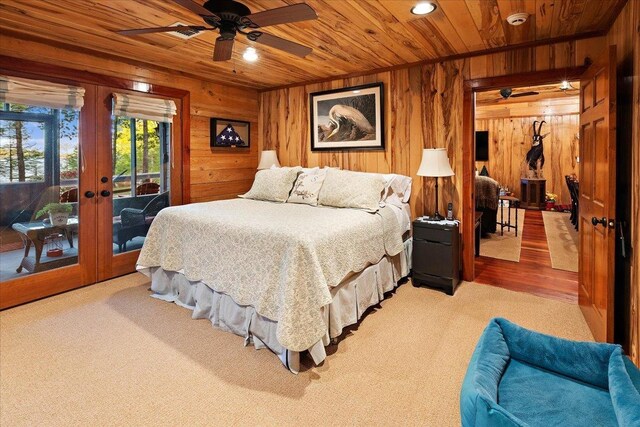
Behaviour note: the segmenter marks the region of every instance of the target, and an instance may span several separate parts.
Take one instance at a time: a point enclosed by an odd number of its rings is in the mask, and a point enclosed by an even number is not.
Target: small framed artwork
[[[213,148],[250,148],[250,123],[245,121],[234,120],[218,118],[210,118],[210,146]]]
[[[384,97],[383,82],[370,84],[314,93],[310,94],[311,151],[377,150],[384,150]]]

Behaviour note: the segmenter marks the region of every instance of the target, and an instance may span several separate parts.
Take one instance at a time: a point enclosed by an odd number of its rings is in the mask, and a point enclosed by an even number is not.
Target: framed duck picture
[[[218,118],[211,118],[210,123],[210,144],[211,148],[219,149],[246,148],[250,148],[250,123],[245,121],[234,120]]]
[[[313,93],[310,94],[310,101],[311,151],[377,150],[384,150],[384,97],[383,82]]]

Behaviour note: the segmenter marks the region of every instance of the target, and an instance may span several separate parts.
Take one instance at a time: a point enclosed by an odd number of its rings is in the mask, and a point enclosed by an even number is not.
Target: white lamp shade
[[[273,166],[280,167],[280,164],[278,160],[276,150],[266,150],[262,151],[260,161],[257,169],[261,170],[262,169],[268,169]]]
[[[417,173],[418,176],[433,177],[442,177],[453,176],[454,173],[450,165],[446,150],[447,149],[441,148],[436,149],[423,149],[422,160]]]

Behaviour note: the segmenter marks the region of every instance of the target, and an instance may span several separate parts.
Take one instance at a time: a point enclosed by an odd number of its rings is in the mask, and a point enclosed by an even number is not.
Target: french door
[[[98,141],[105,141],[97,146],[96,169],[97,173],[96,192],[97,222],[99,230],[97,237],[98,254],[97,280],[101,281],[134,271],[136,261],[150,225],[159,211],[168,206],[183,203],[180,167],[182,160],[180,146],[182,124],[179,115],[170,123],[123,116],[112,116],[110,112],[104,110],[98,119]],[[98,104],[111,105],[113,93],[123,91],[118,88],[101,86],[98,90]]]
[[[149,227],[157,213],[165,207],[186,202],[183,190],[183,166],[186,162],[182,150],[183,144],[188,144],[188,123],[183,123],[183,107],[188,112],[188,92],[158,87],[148,95],[133,91],[133,82],[122,81],[115,87],[48,75],[50,81],[82,86],[85,90],[84,105],[80,111],[66,111],[0,103],[0,309],[6,308],[135,271],[135,264]],[[112,101],[114,92],[173,99],[179,110],[171,123],[112,115]],[[60,67],[59,73],[66,76],[74,73]]]
[[[7,103],[1,105],[0,120],[0,259],[0,308],[5,308],[95,282],[97,278],[96,215],[93,200],[78,196],[94,191],[97,171],[90,161],[96,157],[95,119],[96,115],[96,86],[84,83],[84,105],[80,111],[55,109],[29,105]]]

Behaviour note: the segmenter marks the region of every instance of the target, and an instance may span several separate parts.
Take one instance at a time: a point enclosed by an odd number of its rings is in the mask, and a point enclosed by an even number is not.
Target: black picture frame
[[[359,150],[374,151],[385,151],[384,102],[384,86],[382,82],[311,93],[309,97],[310,109],[310,129],[311,151],[355,151]],[[348,136],[349,139],[340,140],[340,136]]]
[[[250,126],[250,122],[241,120],[220,118],[210,118],[210,147],[215,150],[246,149],[250,149],[250,139],[251,133]],[[229,127],[227,126],[232,126],[233,130],[241,140],[243,144],[226,143],[221,138],[217,138]]]

